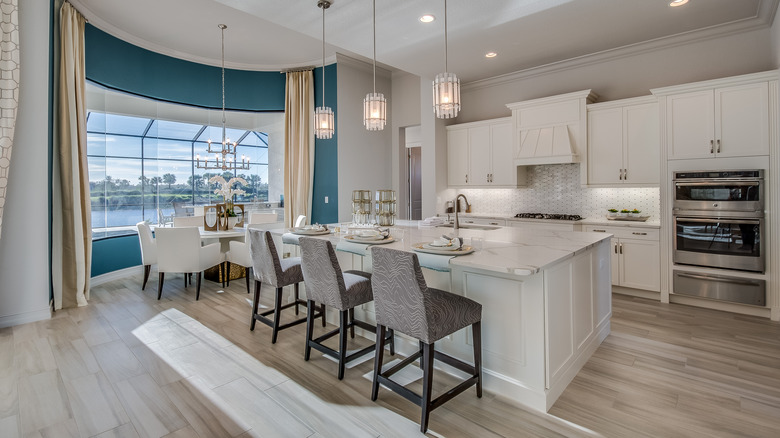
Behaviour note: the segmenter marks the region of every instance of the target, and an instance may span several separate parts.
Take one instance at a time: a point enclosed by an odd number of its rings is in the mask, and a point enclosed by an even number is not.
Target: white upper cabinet
[[[447,126],[448,150],[448,186],[499,187],[515,187],[525,184],[525,169],[514,165],[512,153],[512,126],[510,117],[491,120]]]
[[[770,87],[776,87],[776,72],[767,72],[652,90],[654,94],[665,97],[666,122],[666,138],[668,159],[691,159],[727,157],[763,156],[769,154]]]
[[[655,97],[650,97],[608,102],[588,105],[588,185],[628,186],[651,186],[658,185],[660,180],[660,131],[658,106]]]

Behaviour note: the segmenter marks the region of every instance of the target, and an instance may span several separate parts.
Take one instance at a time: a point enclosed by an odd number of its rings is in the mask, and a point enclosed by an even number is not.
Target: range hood
[[[597,97],[590,89],[577,92],[509,104],[506,106],[511,109],[515,136],[513,156],[516,166],[551,164],[580,163],[580,157],[586,153],[587,131],[587,114],[586,105],[595,101]]]

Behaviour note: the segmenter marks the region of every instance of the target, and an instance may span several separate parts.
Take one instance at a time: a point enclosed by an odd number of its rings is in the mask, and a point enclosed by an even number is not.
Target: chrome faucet
[[[458,217],[459,205],[459,200],[462,196],[466,204],[466,208],[467,210],[471,207],[465,195],[464,194],[460,194],[458,195],[457,195],[453,203],[454,203],[455,216],[453,229],[458,231],[459,227],[459,221]]]

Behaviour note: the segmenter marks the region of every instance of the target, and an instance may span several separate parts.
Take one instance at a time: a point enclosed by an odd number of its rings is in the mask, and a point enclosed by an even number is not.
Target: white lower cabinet
[[[631,227],[617,227],[590,225],[586,225],[583,231],[612,233],[615,237],[611,238],[611,254],[612,284],[616,286],[660,292],[660,259],[659,230],[651,228]]]

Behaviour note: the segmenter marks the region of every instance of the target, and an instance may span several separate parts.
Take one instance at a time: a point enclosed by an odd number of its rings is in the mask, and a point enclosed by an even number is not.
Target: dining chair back
[[[157,249],[155,240],[152,234],[150,226],[144,221],[136,224],[140,245],[142,260],[142,264],[144,267],[144,277],[142,286],[142,290],[144,290],[149,276],[152,265],[157,263]]]
[[[172,224],[173,222],[173,215],[166,215],[163,210],[164,209],[158,208],[157,207],[158,221],[158,225],[161,226],[167,226]]]
[[[185,203],[183,202],[172,202],[172,204],[174,208],[175,217],[186,216],[191,216],[191,212],[184,208]]]
[[[295,226],[296,228],[304,226],[306,223],[307,216],[303,215],[299,215],[296,220],[295,222]]]
[[[159,283],[158,284],[158,300],[161,298],[165,273],[185,273],[185,288],[187,283],[187,273],[197,273],[197,284],[196,301],[199,297],[202,272],[206,269],[215,266],[221,266],[225,256],[220,252],[220,243],[215,243],[205,246],[201,246],[201,240],[198,228],[194,227],[177,227],[172,228],[160,228],[156,229],[157,238]]]
[[[185,216],[181,217],[176,215],[173,219],[173,227],[195,227],[204,226],[204,220],[202,216]]]

